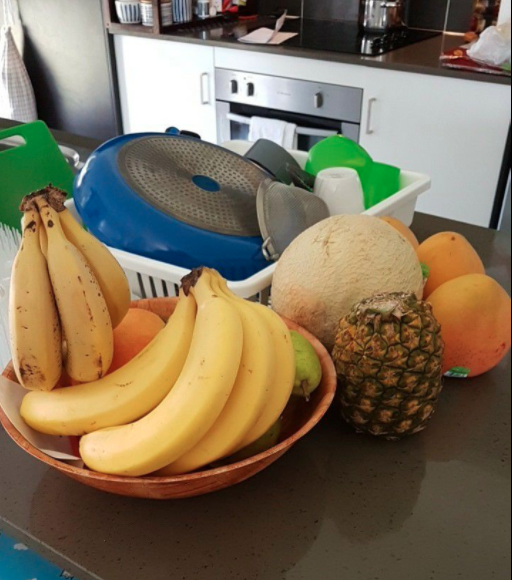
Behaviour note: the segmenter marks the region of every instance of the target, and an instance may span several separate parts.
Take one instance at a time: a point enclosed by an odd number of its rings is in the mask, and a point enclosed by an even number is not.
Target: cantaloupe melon
[[[272,298],[273,309],[306,328],[316,336],[329,348],[333,346],[336,331],[340,320],[359,302],[380,293],[402,292],[415,293],[421,300],[423,293],[423,277],[421,265],[417,255],[410,243],[400,234],[380,219],[364,215],[342,216],[332,217],[317,224],[298,237],[285,252],[278,263],[273,281]]]
[[[485,269],[482,261],[474,248],[464,236],[454,232],[443,232],[429,238],[418,248],[418,255],[422,263],[427,265],[430,271],[424,294],[426,299],[438,288],[443,284],[459,277],[471,274],[485,274]]]
[[[446,345],[444,364],[444,373],[452,371],[455,376],[478,376],[490,370],[499,364],[509,352],[511,345],[511,301],[506,291],[493,279],[485,275],[475,274],[457,278],[439,287],[429,298],[434,314],[441,325],[441,333]]]

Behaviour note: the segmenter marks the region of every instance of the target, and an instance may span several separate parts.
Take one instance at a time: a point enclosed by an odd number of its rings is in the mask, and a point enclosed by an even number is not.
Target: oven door
[[[342,134],[358,143],[360,135],[360,125],[328,119],[269,109],[236,103],[230,103],[218,100],[216,105],[217,111],[218,140],[219,144],[234,140],[248,140],[251,117],[256,116],[279,120],[297,124],[298,149],[307,152],[317,143],[326,138],[335,135]]]

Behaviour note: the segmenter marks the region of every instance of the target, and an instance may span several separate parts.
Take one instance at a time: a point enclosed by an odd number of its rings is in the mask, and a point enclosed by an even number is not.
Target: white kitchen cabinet
[[[489,226],[510,124],[511,94],[509,86],[385,70],[371,70],[365,84],[365,101],[361,143],[376,159],[410,170],[429,174],[432,178],[432,190],[419,200],[418,211],[487,227]]]
[[[217,137],[215,103],[214,74],[214,48],[163,40],[119,35],[115,37],[115,45],[123,123],[125,133],[153,131],[160,132],[171,126],[198,133],[207,141],[216,142]]]
[[[244,53],[243,65],[240,65],[239,51],[217,48],[215,55],[217,67],[359,88],[365,90],[361,125],[361,143],[377,161],[393,164],[406,170],[429,174],[432,179],[432,190],[420,198],[418,211],[487,227],[489,226],[510,124],[511,94],[510,86],[429,75],[343,64],[252,52]]]

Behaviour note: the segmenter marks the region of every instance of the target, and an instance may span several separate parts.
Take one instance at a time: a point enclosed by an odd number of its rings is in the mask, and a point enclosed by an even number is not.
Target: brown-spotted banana
[[[88,263],[80,251],[67,239],[61,226],[58,212],[51,206],[45,197],[38,197],[34,199],[39,210],[48,240],[47,255],[48,268],[59,315],[67,346],[65,365],[66,371],[71,378],[81,382],[91,382],[105,375],[111,365],[113,354],[113,328],[107,306],[99,285]]]
[[[52,435],[72,435],[79,436],[109,427],[126,424],[141,418],[156,408],[172,389],[182,370],[188,355],[194,329],[197,308],[193,296],[186,297],[182,294],[175,311],[164,328],[142,352],[124,366],[97,381],[54,391],[50,393],[31,393],[23,399],[21,414],[27,424],[37,431]]]
[[[22,221],[23,236],[20,248],[14,262],[11,280],[9,316],[12,359],[15,372],[20,384],[30,390],[48,391],[54,388],[60,378],[62,369],[62,341],[60,324],[46,261],[42,253],[39,242],[39,231],[43,228],[40,217],[36,209],[28,209],[24,215]]]
[[[131,294],[129,284],[125,272],[109,250],[105,246],[78,223],[68,209],[64,208],[59,214],[63,231],[70,242],[81,251],[92,270],[99,284],[109,310],[113,328],[117,327],[124,318],[130,307],[131,301]]]

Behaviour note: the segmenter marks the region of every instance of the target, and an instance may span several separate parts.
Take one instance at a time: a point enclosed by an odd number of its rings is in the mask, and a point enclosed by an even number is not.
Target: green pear
[[[282,419],[279,419],[265,434],[256,441],[238,452],[229,458],[229,463],[233,463],[240,462],[265,452],[278,444],[282,428]]]
[[[310,397],[320,385],[322,378],[322,367],[318,356],[315,350],[309,341],[296,331],[291,331],[293,345],[295,350],[296,366],[296,375],[293,394],[309,400]]]

